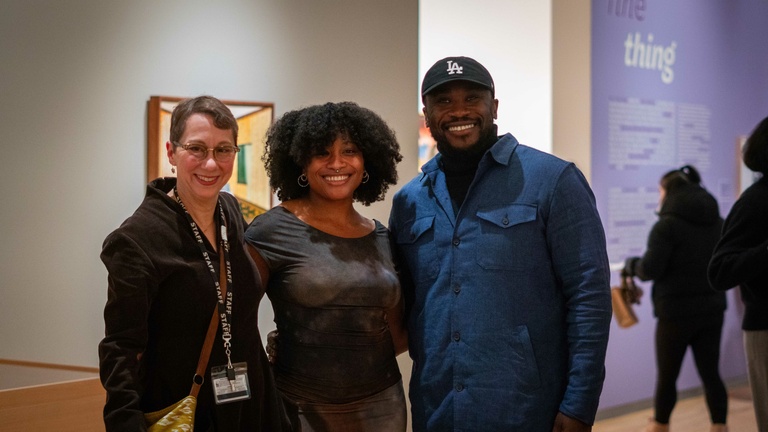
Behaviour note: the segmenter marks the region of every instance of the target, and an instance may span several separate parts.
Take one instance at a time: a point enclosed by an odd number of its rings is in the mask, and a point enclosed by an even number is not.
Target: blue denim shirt
[[[504,135],[484,156],[462,205],[455,215],[438,155],[424,166],[423,173],[408,183],[395,196],[389,222],[407,304],[409,342],[413,368],[410,387],[414,431],[500,431],[551,432],[558,411],[589,424],[593,423],[604,378],[604,362],[611,316],[608,264],[604,233],[591,190],[581,172],[572,164],[518,143],[512,135]]]

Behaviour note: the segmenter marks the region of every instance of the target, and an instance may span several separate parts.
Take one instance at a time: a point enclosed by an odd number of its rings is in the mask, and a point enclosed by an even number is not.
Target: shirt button
[[[458,393],[459,392],[463,391],[464,387],[462,384],[456,384],[455,389]]]
[[[455,294],[459,294],[461,290],[461,289],[460,285],[457,284],[453,286],[453,291]]]
[[[454,238],[452,243],[454,246],[458,246],[460,244],[460,240],[458,238]]]
[[[454,332],[453,335],[453,340],[458,342],[460,339],[460,332]]]
[[[506,226],[507,225],[509,224],[509,219],[505,217],[505,218],[502,219],[502,224]]]

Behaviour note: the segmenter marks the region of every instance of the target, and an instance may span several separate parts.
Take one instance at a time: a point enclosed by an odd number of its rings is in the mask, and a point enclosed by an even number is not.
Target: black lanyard
[[[205,261],[210,271],[218,297],[218,307],[222,329],[222,338],[224,342],[224,347],[228,360],[227,367],[228,371],[234,371],[231,361],[231,341],[232,335],[231,331],[232,301],[232,277],[231,266],[229,256],[229,245],[227,235],[226,220],[220,200],[216,200],[220,216],[219,234],[220,240],[218,250],[219,254],[223,254],[226,265],[226,303],[223,296],[221,287],[216,272],[205,245],[198,226],[194,221],[181,200],[175,185],[173,191],[176,200],[180,205],[184,211],[185,216],[188,222],[189,222]]]

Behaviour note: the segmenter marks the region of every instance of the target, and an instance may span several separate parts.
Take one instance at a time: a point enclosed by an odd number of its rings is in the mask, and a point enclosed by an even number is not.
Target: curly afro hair
[[[310,190],[299,186],[297,180],[313,156],[320,153],[332,144],[340,136],[344,136],[357,146],[362,153],[366,170],[370,177],[369,181],[363,183],[354,191],[353,199],[367,206],[376,201],[382,200],[389,186],[397,182],[396,164],[402,160],[399,146],[394,132],[377,113],[351,102],[329,103],[293,110],[286,113],[270,127],[267,133],[265,152],[262,159],[270,180],[270,185],[282,202],[306,196]]]

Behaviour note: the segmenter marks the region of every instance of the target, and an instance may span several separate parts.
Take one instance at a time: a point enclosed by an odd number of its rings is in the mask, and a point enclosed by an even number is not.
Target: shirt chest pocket
[[[414,280],[419,282],[436,278],[438,271],[438,263],[436,249],[434,239],[434,216],[427,216],[407,222],[404,226],[402,230],[398,231],[397,236],[395,240],[400,251],[403,255]]]
[[[484,269],[516,269],[525,268],[532,257],[531,252],[535,251],[542,241],[543,237],[537,223],[537,206],[533,204],[512,204],[504,207],[483,209],[477,211],[476,216],[480,220],[479,229],[482,240],[476,256],[477,263]]]

